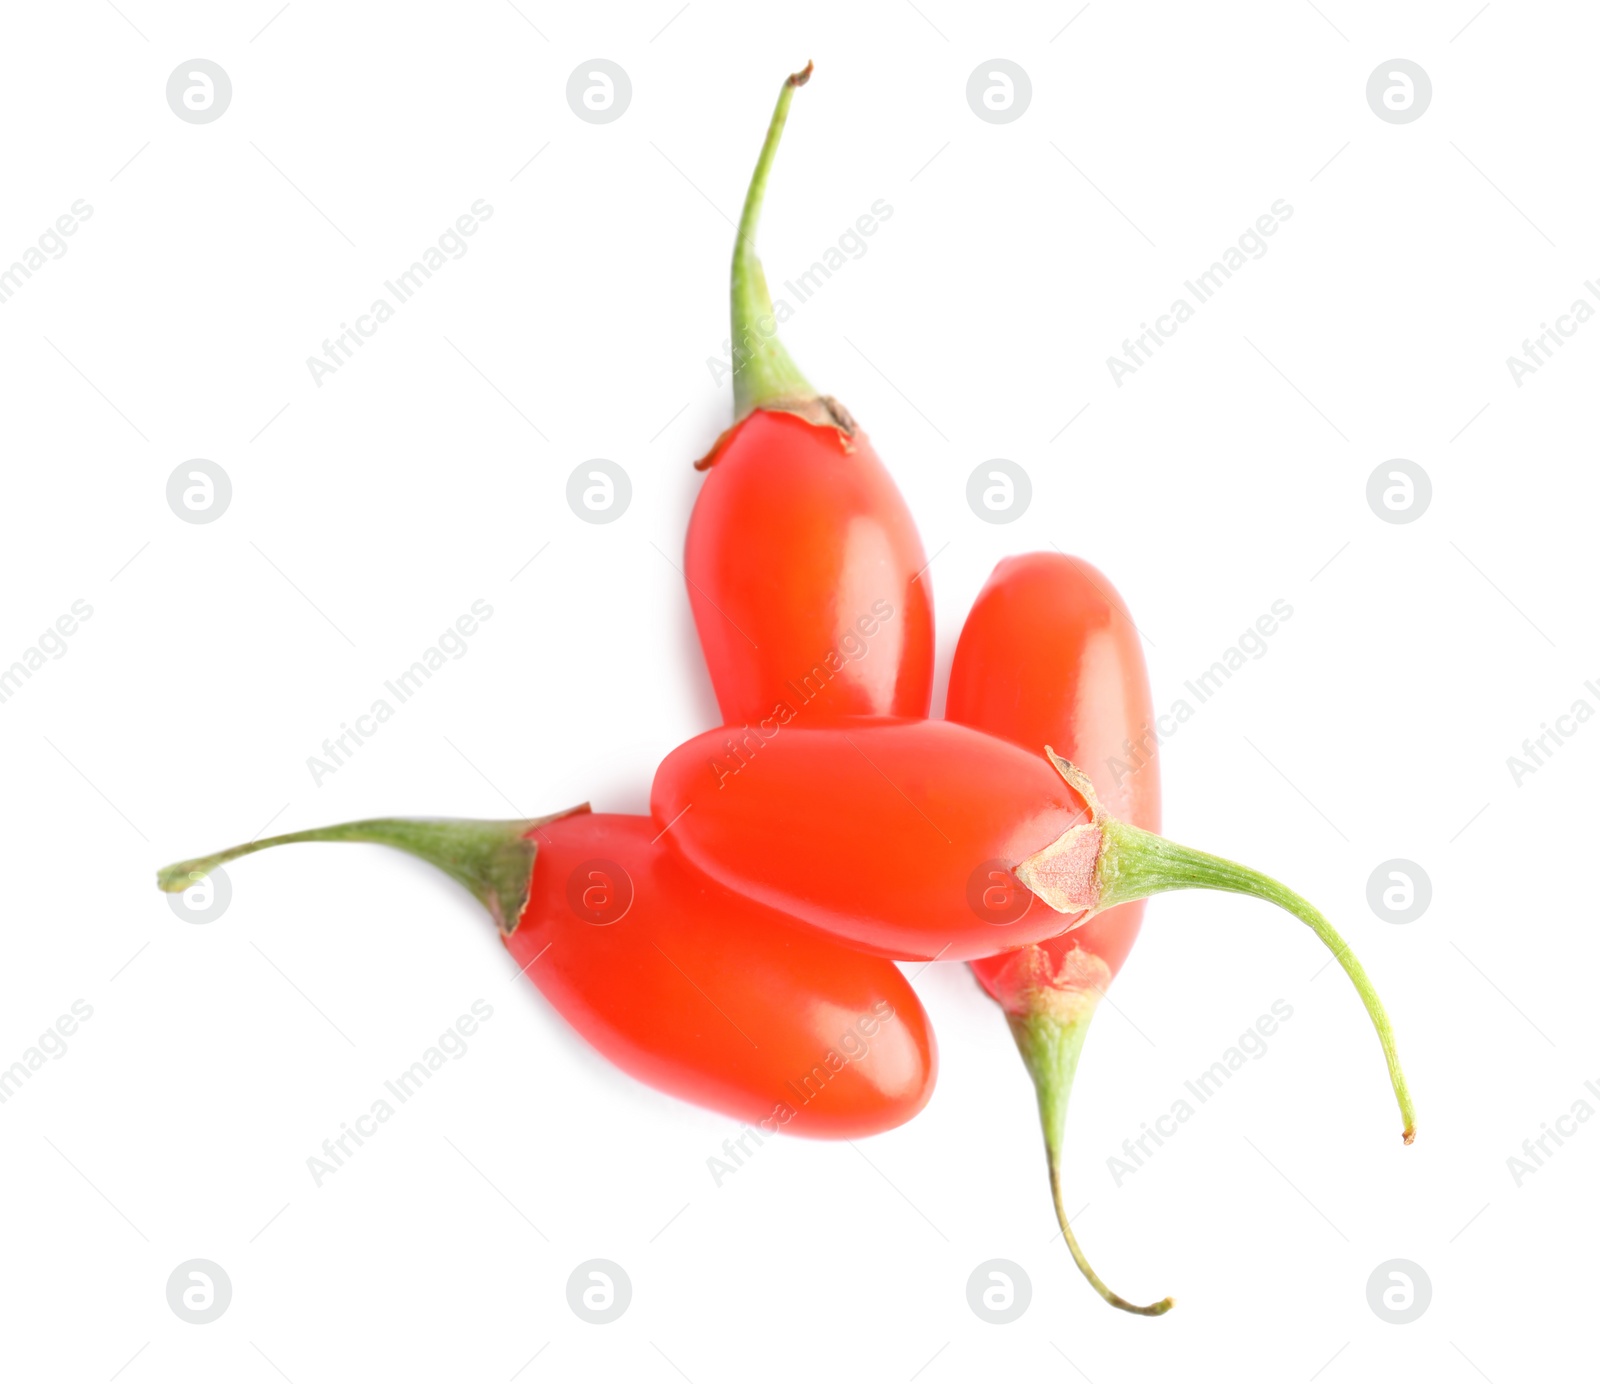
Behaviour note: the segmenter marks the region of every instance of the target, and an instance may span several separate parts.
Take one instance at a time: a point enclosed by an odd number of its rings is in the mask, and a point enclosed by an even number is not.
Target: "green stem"
[[[775,403],[815,398],[815,392],[778,339],[773,305],[755,243],[768,177],[779,144],[795,89],[808,81],[813,67],[809,62],[803,70],[788,77],[783,85],[746,197],[738,229],[732,264],[731,288],[732,346],[735,364],[733,379],[736,422],[756,409]]]
[[[1086,1260],[1072,1229],[1063,1203],[1061,1165],[1067,1107],[1084,1039],[1099,997],[1094,991],[1071,989],[1035,994],[1036,1004],[1020,1014],[1008,1012],[1007,1018],[1023,1060],[1034,1080],[1045,1143],[1052,1196],[1057,1218],[1068,1248],[1081,1273],[1109,1305],[1136,1315],[1159,1316],[1171,1309],[1175,1300],[1170,1296],[1145,1306],[1132,1303],[1110,1289]]]
[[[537,852],[536,829],[561,817],[588,810],[587,805],[541,818],[518,821],[415,818],[370,819],[286,834],[241,844],[213,854],[170,865],[157,872],[158,887],[165,892],[180,892],[215,868],[246,855],[276,846],[306,842],[355,842],[381,844],[396,848],[434,865],[466,887],[484,904],[505,936],[515,931],[526,904]]]
[[[1180,889],[1207,889],[1253,896],[1277,906],[1306,924],[1330,951],[1351,980],[1364,1005],[1381,1044],[1391,1083],[1403,1118],[1403,1141],[1409,1145],[1415,1137],[1416,1116],[1387,1012],[1368,975],[1345,940],[1320,911],[1293,890],[1257,870],[1170,841],[1113,819],[1100,822],[1104,838],[1099,864],[1100,908],[1110,908],[1119,903]]]
[[[1046,745],[1045,754],[1070,787],[1084,799],[1092,820],[1075,826],[1015,867],[1016,876],[1034,893],[1058,912],[1083,914],[1073,926],[1106,909],[1164,892],[1198,887],[1253,896],[1280,907],[1307,925],[1339,961],[1361,998],[1381,1044],[1391,1084],[1403,1118],[1403,1142],[1410,1145],[1416,1133],[1415,1111],[1400,1061],[1388,1015],[1363,967],[1338,932],[1311,903],[1269,876],[1234,862],[1180,845],[1105,815],[1089,777]]]

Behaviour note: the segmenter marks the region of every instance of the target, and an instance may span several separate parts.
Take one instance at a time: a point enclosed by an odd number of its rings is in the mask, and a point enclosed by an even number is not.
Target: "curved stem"
[[[1023,999],[1023,1011],[1006,1013],[1020,1053],[1034,1081],[1038,1099],[1054,1207],[1066,1244],[1080,1272],[1109,1305],[1135,1315],[1159,1316],[1171,1309],[1175,1300],[1169,1296],[1148,1305],[1133,1304],[1109,1288],[1090,1265],[1079,1246],[1066,1213],[1062,1195],[1061,1158],[1068,1101],[1087,1029],[1100,996],[1096,991],[1074,987],[1033,991]]]
[[[1083,1275],[1108,1304],[1131,1314],[1153,1317],[1163,1315],[1175,1305],[1175,1299],[1170,1295],[1158,1301],[1145,1305],[1137,1305],[1123,1298],[1108,1287],[1089,1264],[1079,1247],[1063,1206],[1058,1160],[1053,1156],[1050,1161],[1050,1182],[1058,1221],[1074,1261]]]
[[[1409,1145],[1415,1137],[1416,1116],[1387,1012],[1365,970],[1348,945],[1323,914],[1299,894],[1261,872],[1214,855],[1177,844],[1113,819],[1103,819],[1100,824],[1103,840],[1097,874],[1101,885],[1097,911],[1118,903],[1179,889],[1201,888],[1248,895],[1276,905],[1306,924],[1332,953],[1357,989],[1381,1044],[1391,1083],[1403,1118],[1403,1141]]]
[[[307,842],[354,842],[382,844],[401,850],[437,867],[467,888],[483,903],[507,937],[516,929],[527,900],[538,844],[531,838],[537,828],[566,815],[589,810],[586,805],[568,811],[523,821],[411,818],[369,819],[274,836],[168,866],[157,872],[157,887],[166,892],[183,892],[190,884],[225,863],[276,846]]]
[[[785,79],[746,197],[736,237],[731,276],[732,349],[734,360],[735,421],[770,403],[815,397],[815,392],[778,339],[773,305],[755,243],[768,177],[779,144],[795,89],[809,79],[813,66],[809,62],[803,70]]]
[[[1403,1118],[1402,1142],[1412,1144],[1416,1131],[1415,1111],[1400,1061],[1388,1015],[1363,967],[1338,932],[1310,902],[1266,874],[1213,855],[1186,847],[1105,815],[1089,777],[1046,745],[1044,753],[1071,788],[1082,797],[1091,817],[1089,823],[1076,825],[1015,867],[1016,876],[1034,893],[1058,912],[1082,914],[1067,930],[1116,905],[1169,891],[1197,888],[1245,894],[1273,903],[1306,924],[1339,961],[1361,998],[1381,1044],[1391,1084]]]

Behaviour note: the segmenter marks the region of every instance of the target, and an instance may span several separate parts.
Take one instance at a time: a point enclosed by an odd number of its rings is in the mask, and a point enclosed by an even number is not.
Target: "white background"
[[[1594,15],[1581,5],[1282,3],[1231,6],[686,5],[244,6],[81,3],[8,11],[0,261],[17,257],[78,197],[94,216],[0,311],[6,449],[0,662],[9,664],[80,597],[95,615],[0,711],[8,891],[0,1060],[10,1062],[79,997],[95,1015],[0,1112],[5,1374],[28,1379],[881,1379],[1533,1380],[1587,1356],[1599,1130],[1592,1122],[1517,1188],[1505,1161],[1598,1082],[1591,804],[1600,728],[1592,722],[1517,788],[1504,761],[1600,675],[1592,618],[1596,324],[1518,388],[1504,363],[1596,277]],[[1107,1281],[1132,1296],[1178,1295],[1159,1322],[1118,1315],[1092,1296],[1055,1238],[1030,1088],[999,1014],[958,965],[916,978],[941,1039],[940,1087],[912,1125],[856,1145],[777,1140],[718,1189],[705,1162],[737,1126],[639,1087],[587,1052],[510,965],[477,905],[426,867],[378,850],[304,848],[238,863],[225,916],[191,926],[151,886],[156,865],[256,834],[375,814],[643,810],[655,762],[716,717],[676,562],[703,452],[731,415],[706,363],[724,342],[730,230],[781,78],[808,58],[761,234],[772,281],[799,273],[880,197],[895,215],[785,330],[811,381],[849,403],[905,492],[935,564],[941,684],[965,609],[998,557],[1055,544],[1100,566],[1136,612],[1162,708],[1280,597],[1294,618],[1163,751],[1168,834],[1267,868],[1321,903],[1363,957],[1392,1012],[1421,1116],[1408,1150],[1360,1003],[1305,930],[1260,904],[1213,895],[1161,898],[1088,1044],[1071,1114],[1067,1172],[1081,1240]],[[468,1053],[319,1189],[305,1160],[478,997],[495,1007]],[[495,609],[469,651],[318,787],[305,760],[478,598]],[[1117,388],[1104,361],[1280,197],[1294,217],[1149,365]],[[1280,997],[1295,1015],[1249,1067],[1119,1189],[1106,1160]],[[350,364],[316,387],[304,362],[479,197],[495,215]],[[984,525],[965,505],[966,476],[993,456],[1027,468],[1035,499],[1015,524]],[[581,524],[564,501],[568,473],[592,456],[627,468],[633,506],[610,526]],[[581,1323],[564,1298],[571,1268],[599,1256],[625,1266],[635,1298],[615,1325]],[[568,73],[598,55],[628,70],[633,104],[615,124],[583,124],[565,103]],[[1395,927],[1367,909],[1366,878],[1391,856],[1421,863],[1435,892],[1423,919]],[[215,124],[186,125],[165,104],[168,74],[199,55],[231,74],[233,104]],[[227,469],[234,500],[213,525],[179,523],[164,499],[168,474],[196,456]],[[1395,456],[1425,467],[1435,495],[1417,523],[1382,524],[1365,502],[1368,474]],[[181,1322],[164,1299],[171,1269],[198,1256],[227,1269],[234,1301],[211,1326]],[[1415,124],[1385,124],[1366,105],[1368,74],[1398,55],[1428,70],[1433,104]],[[1034,1300],[1014,1325],[980,1322],[965,1302],[971,1269],[997,1256],[1025,1267]],[[1013,124],[982,123],[964,99],[972,69],[998,55],[1031,74],[1032,106]],[[1367,1276],[1391,1257],[1422,1265],[1435,1295],[1420,1321],[1394,1327],[1367,1306]]]

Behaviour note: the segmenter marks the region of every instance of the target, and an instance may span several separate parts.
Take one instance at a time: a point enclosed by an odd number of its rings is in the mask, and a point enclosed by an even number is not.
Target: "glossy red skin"
[[[1089,775],[1107,813],[1154,833],[1160,830],[1160,784],[1149,681],[1140,638],[1123,601],[1109,581],[1088,563],[1059,553],[1031,553],[999,562],[969,613],[954,655],[947,696],[947,718],[1034,749],[1048,744]],[[1063,962],[1076,949],[1101,958],[1112,977],[1120,970],[1138,933],[1146,902],[1141,900],[1105,911],[1070,933],[1041,943],[1049,962],[1042,968],[1031,958],[1014,955],[975,960],[972,969],[991,996],[1011,1008],[1041,975],[1080,975],[1083,968]]]
[[[724,723],[735,726],[769,716],[780,700],[812,720],[857,716],[927,716],[933,679],[933,620],[923,547],[905,502],[863,433],[848,439],[837,428],[809,423],[792,414],[757,409],[720,442],[691,516],[685,547],[685,571],[693,614]]]
[[[879,719],[808,728],[802,714],[755,723],[749,730],[724,728],[703,734],[672,751],[658,768],[651,795],[652,814],[689,863],[728,886],[876,955],[905,959],[971,959],[1053,936],[1073,921],[1029,895],[1030,907],[1018,920],[1000,926],[970,905],[968,889],[988,861],[1009,870],[1087,817],[1082,801],[1042,755],[950,722]]]
[[[655,1088],[767,1130],[818,1138],[855,1138],[893,1128],[919,1113],[932,1092],[937,1064],[933,1034],[921,1005],[904,977],[891,963],[852,951],[758,903],[738,896],[688,869],[657,837],[661,829],[647,817],[581,813],[549,822],[529,834],[538,844],[528,902],[506,946],[521,968],[584,1039],[622,1070]],[[608,925],[587,921],[569,902],[569,880],[579,871],[583,888],[618,890],[621,880],[590,877],[585,867],[598,859],[622,868],[632,883],[632,905]],[[604,905],[605,893],[588,896]]]

